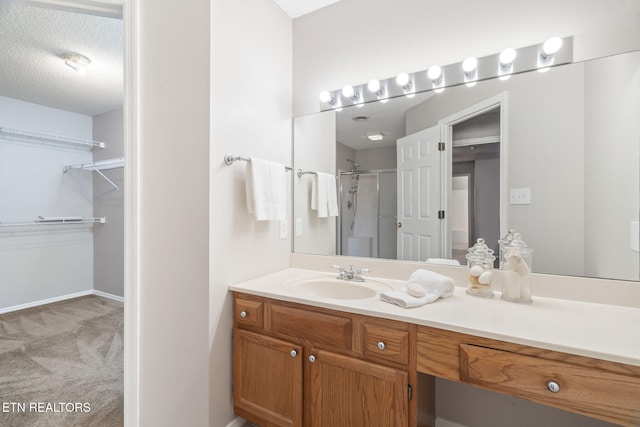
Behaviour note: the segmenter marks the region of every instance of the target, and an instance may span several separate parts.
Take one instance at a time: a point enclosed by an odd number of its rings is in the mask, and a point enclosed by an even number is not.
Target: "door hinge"
[[[439,212],[438,210],[438,219],[444,219],[445,217],[445,212],[444,210],[440,210]]]
[[[445,143],[443,142],[439,142],[438,145],[438,151],[445,151]]]
[[[409,401],[412,400],[412,385],[410,384],[408,384],[408,399]]]

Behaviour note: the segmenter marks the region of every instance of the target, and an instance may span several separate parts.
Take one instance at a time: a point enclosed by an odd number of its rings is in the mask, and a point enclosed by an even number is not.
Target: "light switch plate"
[[[302,218],[296,218],[295,221],[295,236],[297,237],[301,237],[303,233],[302,228]]]
[[[286,239],[288,235],[288,222],[285,218],[284,220],[280,220],[280,239]]]
[[[512,188],[510,192],[509,204],[514,205],[531,205],[531,188]]]
[[[632,221],[631,224],[631,250],[636,252],[640,252],[640,222],[638,221]]]

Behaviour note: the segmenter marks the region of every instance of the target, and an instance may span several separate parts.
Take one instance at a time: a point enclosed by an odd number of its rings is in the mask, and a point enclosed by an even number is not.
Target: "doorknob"
[[[399,222],[394,225],[398,228],[401,228],[402,227],[402,223],[400,222]]]

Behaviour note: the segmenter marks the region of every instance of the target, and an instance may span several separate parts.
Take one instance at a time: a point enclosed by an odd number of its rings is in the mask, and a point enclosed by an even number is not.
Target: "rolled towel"
[[[406,285],[397,291],[390,291],[381,293],[381,300],[390,303],[398,305],[405,308],[411,308],[434,302],[439,298],[447,298],[453,294],[455,284],[452,278],[427,270],[420,269],[412,273]]]
[[[411,286],[415,291],[416,287],[412,284],[420,285],[424,288],[425,294],[435,294],[440,298],[447,298],[453,294],[455,283],[453,279],[447,276],[442,275],[435,272],[423,269],[418,269],[411,274],[407,283],[407,286]]]

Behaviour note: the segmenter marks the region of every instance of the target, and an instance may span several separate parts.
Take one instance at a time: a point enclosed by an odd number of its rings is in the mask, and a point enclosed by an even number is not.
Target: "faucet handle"
[[[335,264],[331,266],[331,268],[341,270],[339,271],[344,271],[345,269],[345,267],[338,265]]]
[[[362,268],[355,271],[358,273],[369,273],[370,271],[370,269],[368,268]]]

